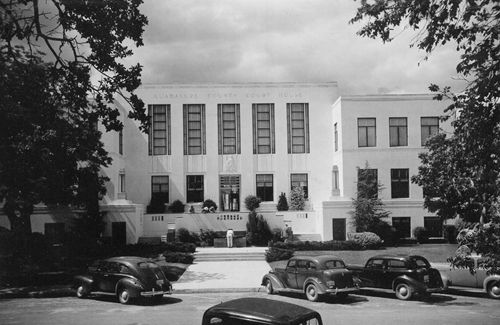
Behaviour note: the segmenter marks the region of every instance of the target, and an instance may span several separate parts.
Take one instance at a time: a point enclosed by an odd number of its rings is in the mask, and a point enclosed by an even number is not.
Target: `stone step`
[[[239,256],[233,255],[231,256],[195,256],[195,258],[194,263],[198,262],[219,261],[262,261],[266,260],[264,255],[255,256],[251,255]]]

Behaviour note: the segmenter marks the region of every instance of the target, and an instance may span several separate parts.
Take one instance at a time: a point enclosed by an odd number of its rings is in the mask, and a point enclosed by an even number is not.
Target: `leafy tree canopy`
[[[480,223],[472,225],[472,232],[467,245],[478,253],[491,258],[489,265],[500,264],[500,256],[492,250],[488,242],[496,243],[495,232],[484,230],[487,224],[490,229],[498,229],[498,211],[495,207],[500,196],[500,6],[497,0],[362,0],[355,16],[351,21],[365,23],[358,34],[365,37],[379,38],[384,42],[390,42],[399,32],[397,27],[417,31],[412,45],[430,54],[437,47],[450,43],[455,45],[460,57],[455,70],[467,83],[466,87],[458,93],[453,93],[450,87],[443,87],[433,84],[429,87],[431,91],[436,92],[436,99],[441,100],[447,98],[451,103],[444,111],[443,120],[450,119],[453,127],[453,135],[447,136],[441,133],[427,142],[428,151],[420,155],[421,163],[418,174],[411,180],[423,187],[425,198],[424,206],[444,218],[459,216],[467,221]]]

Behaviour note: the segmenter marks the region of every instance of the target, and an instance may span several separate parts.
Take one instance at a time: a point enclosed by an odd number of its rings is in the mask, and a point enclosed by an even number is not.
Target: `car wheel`
[[[128,289],[124,288],[118,291],[118,298],[119,302],[123,304],[127,304],[130,303],[131,299],[130,293]]]
[[[87,288],[82,284],[80,284],[76,289],[76,295],[77,297],[82,299],[87,297],[89,293]]]
[[[414,290],[413,289],[411,286],[405,283],[400,283],[396,285],[395,292],[397,298],[403,300],[407,300],[411,299]]]
[[[487,287],[487,292],[490,297],[496,299],[500,299],[500,281],[496,281],[489,283]]]
[[[305,291],[307,299],[310,301],[314,302],[318,301],[320,296],[318,292],[317,287],[313,284],[308,284]]]
[[[266,290],[267,294],[273,294],[274,292],[274,291],[271,280],[269,279],[267,279],[265,283]]]

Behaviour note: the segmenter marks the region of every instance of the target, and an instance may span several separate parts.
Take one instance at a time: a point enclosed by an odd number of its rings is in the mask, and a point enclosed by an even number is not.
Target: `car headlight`
[[[329,288],[335,287],[336,284],[335,281],[331,280],[329,281],[327,281],[326,284]]]

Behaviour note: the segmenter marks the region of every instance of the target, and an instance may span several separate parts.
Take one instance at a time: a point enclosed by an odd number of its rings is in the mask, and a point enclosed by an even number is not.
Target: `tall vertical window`
[[[334,165],[332,169],[332,196],[336,196],[340,194],[339,191],[339,173],[338,166]]]
[[[409,169],[391,169],[391,198],[409,198]]]
[[[439,118],[437,117],[421,117],[421,145],[424,146],[428,138],[429,138],[435,135],[439,132]]]
[[[206,134],[205,117],[205,105],[201,104],[186,104],[183,106],[184,124],[184,155],[197,155],[206,154],[206,139],[205,132]]]
[[[274,200],[273,191],[273,175],[271,174],[259,174],[257,175],[256,176],[256,195],[263,201],[272,201]]]
[[[151,201],[151,205],[154,205],[154,203],[160,203],[160,205],[169,202],[169,176],[152,176],[151,178],[152,194]]]
[[[204,179],[203,175],[187,175],[187,186],[186,201],[189,202],[202,202],[204,199]]]
[[[309,153],[309,114],[308,103],[287,103],[287,120],[288,142],[288,153]]]
[[[399,146],[407,146],[408,144],[407,120],[408,118],[389,118],[390,138],[390,147]]]
[[[305,174],[291,174],[291,189],[298,187],[302,188],[302,189],[304,193],[304,198],[308,199],[308,174],[303,173]]]
[[[254,154],[275,154],[275,140],[274,117],[274,104],[253,104],[252,108],[253,120],[253,149]]]
[[[120,155],[123,155],[123,129],[119,131],[118,136],[119,143],[118,144],[118,150]]]
[[[241,154],[240,115],[240,109],[239,104],[218,104],[218,138],[219,136],[218,144],[219,154]]]
[[[334,126],[334,150],[337,151],[338,151],[338,132],[337,123],[335,123]]]
[[[358,118],[358,147],[376,147],[376,118]]]
[[[148,105],[148,115],[150,119],[151,123],[149,134],[149,155],[170,155],[170,105]]]
[[[378,174],[377,169],[358,169],[357,195],[358,197],[371,198],[378,198]]]
[[[125,193],[125,173],[121,172],[119,174],[119,192],[121,193]]]

